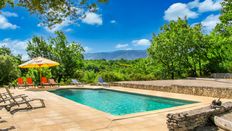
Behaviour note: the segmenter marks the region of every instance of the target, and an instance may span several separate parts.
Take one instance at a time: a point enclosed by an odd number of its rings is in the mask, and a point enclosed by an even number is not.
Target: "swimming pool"
[[[189,101],[177,99],[167,98],[163,97],[151,96],[143,95],[139,94],[129,93],[119,91],[115,91],[104,89],[57,89],[59,90],[49,91],[51,92],[84,105],[86,105],[110,114],[119,116],[122,115],[135,113],[149,111],[167,108],[178,106],[195,103],[197,103],[193,101]]]

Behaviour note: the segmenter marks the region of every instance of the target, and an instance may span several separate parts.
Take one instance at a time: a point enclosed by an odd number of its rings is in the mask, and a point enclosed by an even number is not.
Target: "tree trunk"
[[[172,61],[171,70],[171,79],[174,79],[174,70],[173,63]]]
[[[193,73],[194,77],[197,77],[197,74],[196,65],[194,61],[194,73],[193,71],[194,75]]]
[[[202,72],[201,65],[201,61],[199,57],[199,68],[200,76],[202,76]]]
[[[174,79],[174,72],[172,71],[171,75],[171,79],[175,80]]]

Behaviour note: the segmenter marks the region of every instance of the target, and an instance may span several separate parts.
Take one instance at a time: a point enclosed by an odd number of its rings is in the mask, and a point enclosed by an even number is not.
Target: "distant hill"
[[[146,50],[117,50],[119,51],[107,52],[92,53],[88,53],[84,54],[85,59],[90,60],[97,60],[101,59],[112,60],[124,59],[128,60],[132,60],[140,58],[144,58],[148,56],[147,55]]]

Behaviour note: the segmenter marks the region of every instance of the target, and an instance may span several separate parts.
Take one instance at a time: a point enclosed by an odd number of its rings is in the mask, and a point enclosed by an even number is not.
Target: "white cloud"
[[[89,52],[92,51],[92,48],[85,46],[84,49],[87,54]]]
[[[21,56],[22,54],[22,59],[25,60],[27,60],[29,58],[26,51],[27,44],[28,40],[16,40],[18,39],[13,40],[9,38],[5,38],[7,39],[2,39],[4,40],[0,41],[0,47],[4,46],[11,49],[12,53],[16,55],[20,54]]]
[[[0,14],[1,14],[7,17],[18,17],[18,14],[11,12],[5,11],[4,11],[0,12]]]
[[[135,45],[133,46],[149,46],[151,44],[150,40],[146,39],[141,39],[139,40],[134,40],[131,42]]]
[[[40,23],[36,26],[41,27],[42,27],[47,31],[52,33],[53,32],[61,30],[64,28],[70,26],[68,25],[75,23],[72,21],[68,18],[67,18],[63,21],[61,22],[63,23],[57,24],[56,24],[50,28],[49,29],[46,25],[45,27],[41,25],[43,24]],[[67,30],[70,31],[72,30]]]
[[[110,23],[115,24],[116,22],[116,20],[111,20]]]
[[[189,8],[194,9],[192,8],[197,8],[199,12],[203,13],[201,12],[215,11],[220,10],[222,8],[220,2],[221,4],[222,0],[205,0],[201,2],[199,1],[201,0],[195,0],[191,2],[190,2],[187,4]]]
[[[13,24],[9,22],[5,16],[1,15],[0,16],[0,29],[15,29],[20,28],[18,26]]]
[[[217,23],[221,23],[220,22],[219,16],[221,15],[208,15],[210,16],[206,17],[206,19],[204,19],[201,23],[206,32],[207,33],[211,32],[215,27],[217,24]]]
[[[187,4],[190,9],[197,8],[198,8],[200,3],[199,0],[194,0],[194,1],[187,3]]]
[[[130,45],[126,44],[117,44],[115,47],[115,48],[120,49],[126,48]]]
[[[184,17],[191,18],[193,19],[198,17],[201,13],[212,11],[217,11],[221,9],[222,8],[220,2],[221,4],[222,0],[205,0],[201,2],[199,1],[201,0],[194,0],[187,3],[175,3],[170,6],[165,12],[164,19],[168,21],[173,20],[177,20],[178,18],[179,17],[183,19]]]
[[[172,20],[177,20],[178,18],[179,17],[183,19],[184,17],[191,18],[196,18],[198,17],[198,13],[194,12],[190,10],[187,4],[179,3],[174,3],[176,4],[172,4],[165,12],[165,14],[164,19],[169,21]]]
[[[71,32],[74,31],[70,28],[68,28],[63,31],[67,32]]]
[[[82,22],[90,25],[102,25],[103,23],[103,21],[101,15],[91,12],[87,12],[86,15],[82,20]]]
[[[214,0],[216,1],[210,0],[206,0],[204,1],[200,3],[199,2],[199,7],[198,8],[199,12],[203,12],[214,11],[220,10],[222,8],[220,2],[221,4],[221,0]]]

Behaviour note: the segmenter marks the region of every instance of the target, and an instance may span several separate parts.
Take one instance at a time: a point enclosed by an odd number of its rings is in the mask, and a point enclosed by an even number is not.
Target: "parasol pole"
[[[41,72],[41,68],[42,64],[37,65],[39,66],[39,84],[41,81],[42,73]]]

